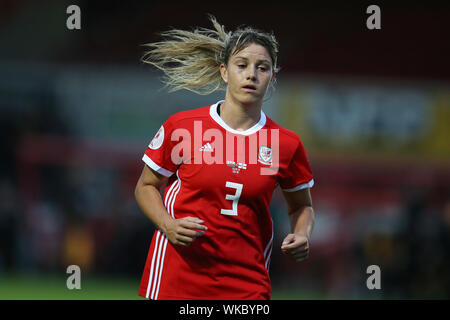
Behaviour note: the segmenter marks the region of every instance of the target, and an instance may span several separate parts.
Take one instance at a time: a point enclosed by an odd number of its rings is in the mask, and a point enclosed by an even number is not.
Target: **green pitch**
[[[97,277],[96,278],[88,277],[82,278],[80,290],[75,289],[69,290],[66,285],[67,278],[50,275],[17,275],[13,276],[0,276],[0,300],[14,300],[18,299],[31,300],[37,299],[42,300],[126,300],[142,299],[137,294],[139,284],[139,280],[131,279],[121,279]]]
[[[0,300],[146,300],[138,296],[138,290],[140,282],[140,278],[133,279],[127,278],[88,276],[82,277],[81,286],[80,290],[75,289],[71,290],[67,289],[66,282],[67,278],[53,275],[25,275],[0,275]],[[273,300],[323,299],[326,297],[309,292],[301,292],[279,291],[274,290],[272,297]]]

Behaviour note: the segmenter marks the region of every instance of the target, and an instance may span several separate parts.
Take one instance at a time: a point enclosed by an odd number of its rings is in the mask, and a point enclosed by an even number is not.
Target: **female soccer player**
[[[226,33],[224,27],[211,17],[215,30],[199,28],[191,32],[173,29],[162,33],[163,41],[149,44],[150,49],[142,59],[165,72],[166,82],[173,90],[186,89],[202,94],[208,94],[226,85],[225,99],[207,106],[174,114],[164,122],[143,155],[144,167],[135,190],[135,197],[141,209],[156,226],[141,281],[139,295],[151,299],[227,299],[232,300],[255,299],[271,299],[271,287],[268,270],[273,243],[273,229],[269,206],[274,189],[279,185],[286,199],[292,232],[285,237],[281,246],[282,252],[301,262],[308,257],[310,239],[314,224],[314,213],[309,189],[313,186],[314,182],[302,142],[296,134],[276,124],[262,110],[263,97],[273,83],[278,70],[277,61],[278,43],[273,35],[248,27]]]

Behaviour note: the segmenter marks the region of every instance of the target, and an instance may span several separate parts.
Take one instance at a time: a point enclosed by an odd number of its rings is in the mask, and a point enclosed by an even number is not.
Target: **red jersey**
[[[156,230],[152,239],[139,290],[140,296],[152,299],[223,299],[232,300],[255,299],[271,299],[271,286],[268,272],[273,243],[273,227],[269,207],[274,189],[279,185],[284,191],[294,191],[313,186],[314,181],[302,142],[296,134],[278,125],[262,112],[258,123],[246,131],[237,131],[228,126],[220,117],[217,111],[222,100],[213,105],[174,114],[162,125],[145,152],[143,160],[150,168],[169,178],[163,197],[164,205],[171,216],[178,219],[189,216],[201,218],[208,228],[203,235],[186,247],[172,245],[161,231]]]

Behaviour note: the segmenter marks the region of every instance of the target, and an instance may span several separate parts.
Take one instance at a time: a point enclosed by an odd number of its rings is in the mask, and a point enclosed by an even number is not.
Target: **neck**
[[[261,111],[262,103],[254,104],[243,104],[230,98],[227,94],[225,100],[220,106],[220,116],[225,123],[232,128],[239,131],[244,131],[249,129],[258,123],[260,119],[261,115]]]

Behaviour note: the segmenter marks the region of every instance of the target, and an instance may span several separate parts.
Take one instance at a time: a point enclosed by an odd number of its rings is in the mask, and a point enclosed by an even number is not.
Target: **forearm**
[[[289,214],[291,228],[291,232],[301,236],[305,236],[310,240],[314,226],[315,218],[314,209],[310,206],[304,206]]]
[[[167,211],[162,201],[162,199],[158,189],[152,185],[142,185],[137,187],[135,191],[135,197],[138,204],[140,208],[144,213],[152,222],[156,227],[164,233],[166,234],[167,226],[173,218],[170,215]]]

